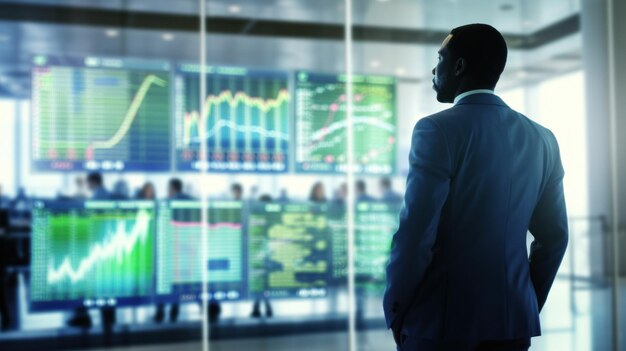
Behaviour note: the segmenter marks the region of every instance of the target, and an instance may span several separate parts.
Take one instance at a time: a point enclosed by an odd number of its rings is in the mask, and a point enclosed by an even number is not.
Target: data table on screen
[[[157,287],[159,295],[184,300],[196,300],[201,297],[203,270],[207,270],[207,275],[210,297],[222,300],[235,300],[244,298],[246,293],[244,256],[245,250],[242,223],[242,202],[213,201],[208,204],[208,223],[202,224],[202,204],[197,201],[163,201],[159,203],[158,236],[158,264]],[[208,244],[207,253],[207,261],[203,261],[202,238],[202,226],[206,226]]]
[[[207,95],[204,100],[206,116],[200,116],[199,81],[199,65],[183,64],[176,69],[176,148],[177,168],[182,171],[199,170],[205,169],[222,172],[284,172],[288,171],[289,151],[290,95],[288,88],[288,72],[260,71],[234,67],[207,67]],[[202,142],[207,144],[207,155],[206,160],[200,155]]]
[[[37,201],[34,205],[33,220],[30,304],[34,310],[61,309],[79,306],[95,307],[106,305],[118,305],[146,303],[154,293],[154,259],[153,255],[155,234],[154,204],[150,202],[112,202],[108,201],[64,202]]]
[[[79,58],[40,56],[33,57],[32,80],[32,137],[31,154],[33,170],[40,171],[91,170],[96,171],[170,171],[170,64],[164,61],[89,57]]]
[[[330,232],[326,217],[326,205],[314,205],[303,203],[288,203],[286,204],[256,204],[251,207],[249,218],[249,291],[252,296],[281,297],[320,297],[326,295],[330,276],[330,261],[331,257]]]
[[[384,290],[386,275],[385,269],[388,261],[393,235],[398,228],[399,213],[401,209],[401,203],[370,201],[362,201],[355,204],[355,256],[354,265],[357,287],[376,293],[380,293]],[[333,275],[334,284],[344,285],[347,275],[347,252],[348,246],[345,207],[341,206],[331,206],[328,214],[329,222],[332,231]]]
[[[332,75],[298,71],[295,77],[295,132],[297,143],[295,153],[295,167],[298,172],[328,173],[345,172],[347,161],[347,132],[348,122],[346,118],[347,100],[345,75]],[[396,169],[397,123],[395,100],[395,79],[391,77],[353,75],[353,101],[354,153],[354,168],[357,173],[374,174],[392,174]]]

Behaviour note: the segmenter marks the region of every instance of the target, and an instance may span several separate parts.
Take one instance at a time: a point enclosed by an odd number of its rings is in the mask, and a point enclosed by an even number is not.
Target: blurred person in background
[[[237,201],[242,201],[243,197],[243,189],[241,184],[237,183],[233,183],[230,188],[231,196],[232,200]]]
[[[9,206],[9,215],[10,227],[13,229],[30,230],[31,222],[32,199],[28,196],[24,187],[18,188],[16,197],[11,200]],[[27,250],[28,254],[30,254],[30,250]]]
[[[0,185],[0,209],[5,209],[9,207],[10,203],[10,201],[8,197],[4,195],[2,185]]]
[[[82,176],[77,176],[74,181],[75,187],[75,193],[73,197],[74,199],[79,200],[83,200],[87,198],[88,194],[86,182],[85,178]]]
[[[91,195],[91,199],[96,200],[107,200],[111,199],[111,195],[104,186],[103,178],[101,173],[97,172],[92,172],[87,175],[87,187]]]
[[[183,182],[178,178],[171,178],[168,183],[168,200],[191,200],[194,198],[189,195],[183,192]],[[155,315],[153,318],[156,323],[162,323],[165,317],[165,304],[159,303],[156,307]],[[169,319],[171,323],[176,323],[179,315],[180,307],[179,303],[172,303],[169,312]]]
[[[111,193],[111,199],[114,200],[128,200],[130,197],[130,193],[128,183],[123,179],[119,179],[114,183],[113,190]]]
[[[263,291],[263,296],[255,299],[252,308],[251,317],[255,318],[259,318],[262,316],[261,309],[261,300],[263,300],[265,309],[265,316],[269,318],[273,317],[273,311],[268,295],[267,291]],[[273,199],[270,195],[266,194],[262,194],[257,201],[264,203],[271,203]]]
[[[102,174],[98,172],[92,172],[87,175],[87,187],[91,195],[91,199],[96,200],[111,200],[111,195],[104,186],[104,182]],[[92,327],[93,323],[87,307],[82,306],[75,309],[72,316],[68,320],[66,325],[83,329],[88,329]],[[115,321],[115,309],[112,307],[105,307],[101,308],[101,317],[106,323],[102,324],[108,324]]]
[[[356,187],[356,196],[355,198],[356,202],[369,201],[374,201],[374,198],[367,193],[367,189],[366,184],[364,180],[358,180],[357,179],[355,189]]]
[[[324,184],[321,182],[318,182],[314,183],[310,191],[309,198],[307,199],[311,202],[316,203],[324,203],[328,200],[326,198]]]
[[[280,191],[280,195],[279,196],[276,200],[278,202],[288,202],[289,200],[288,190],[284,188],[283,187]]]
[[[385,202],[397,203],[402,201],[402,195],[395,192],[392,188],[392,184],[391,179],[387,177],[380,178],[379,184],[382,195],[381,200]]]
[[[336,190],[332,201],[334,205],[339,205],[344,206],[346,202],[347,198],[347,185],[345,182],[340,184],[340,185]]]
[[[189,195],[183,192],[183,181],[178,178],[172,178],[168,183],[168,199],[173,200],[190,200],[194,198]]]
[[[567,247],[568,227],[563,188],[564,174],[556,138],[550,131],[510,108],[493,91],[505,66],[507,54],[506,41],[495,28],[484,24],[471,24],[453,29],[439,48],[439,62],[433,70],[433,86],[439,102],[454,103],[453,107],[420,120],[413,130],[404,207],[401,213],[399,227],[393,238],[387,273],[387,287],[383,301],[387,327],[392,330],[395,343],[400,350],[511,351],[529,350],[530,338],[541,334],[539,317]],[[529,257],[526,244],[528,230],[534,237]]]
[[[137,194],[137,199],[146,200],[155,200],[156,198],[156,191],[153,183],[151,182],[146,182],[140,189],[138,193]]]

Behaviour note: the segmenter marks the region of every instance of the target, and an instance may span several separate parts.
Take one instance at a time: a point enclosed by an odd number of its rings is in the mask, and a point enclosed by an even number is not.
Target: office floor
[[[542,313],[543,336],[532,339],[531,351],[611,351],[611,309],[610,305],[611,297],[607,286],[583,284],[576,285],[581,288],[572,289],[569,280],[558,280],[554,285],[549,303]],[[237,351],[241,350],[274,351],[310,351],[347,350],[347,332],[291,335],[275,337],[217,341],[210,343],[210,351]],[[372,351],[395,350],[391,335],[384,329],[358,333],[359,351]],[[110,348],[105,351],[159,351],[163,350],[190,351],[203,350],[200,342],[124,348]],[[622,281],[622,301],[626,301],[626,282]],[[626,316],[626,306],[622,306],[622,316]],[[626,351],[626,345],[622,345],[622,350]]]

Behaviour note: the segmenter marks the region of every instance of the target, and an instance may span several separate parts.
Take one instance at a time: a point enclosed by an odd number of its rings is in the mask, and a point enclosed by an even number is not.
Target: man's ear
[[[461,75],[466,72],[467,66],[467,61],[463,58],[458,58],[455,65],[455,76],[457,76],[457,77]]]

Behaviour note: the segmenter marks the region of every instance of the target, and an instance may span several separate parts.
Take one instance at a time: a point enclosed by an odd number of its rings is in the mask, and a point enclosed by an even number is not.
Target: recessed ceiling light
[[[390,0],[377,0],[377,1],[383,3],[392,1]]]
[[[162,39],[165,41],[172,41],[174,38],[175,37],[173,33],[172,33],[167,32],[162,34]]]
[[[396,75],[401,76],[402,76],[406,74],[406,69],[403,67],[398,67],[395,72],[396,72]]]
[[[237,5],[232,5],[228,7],[228,11],[231,13],[236,14],[241,12],[241,7]]]
[[[374,68],[378,67],[380,66],[380,62],[377,60],[373,60],[370,62],[370,66]]]
[[[526,70],[521,70],[516,73],[517,77],[523,79],[523,78],[527,78],[529,74]]]
[[[115,29],[106,29],[105,32],[106,36],[111,37],[115,37],[119,36],[120,33],[119,30]]]

